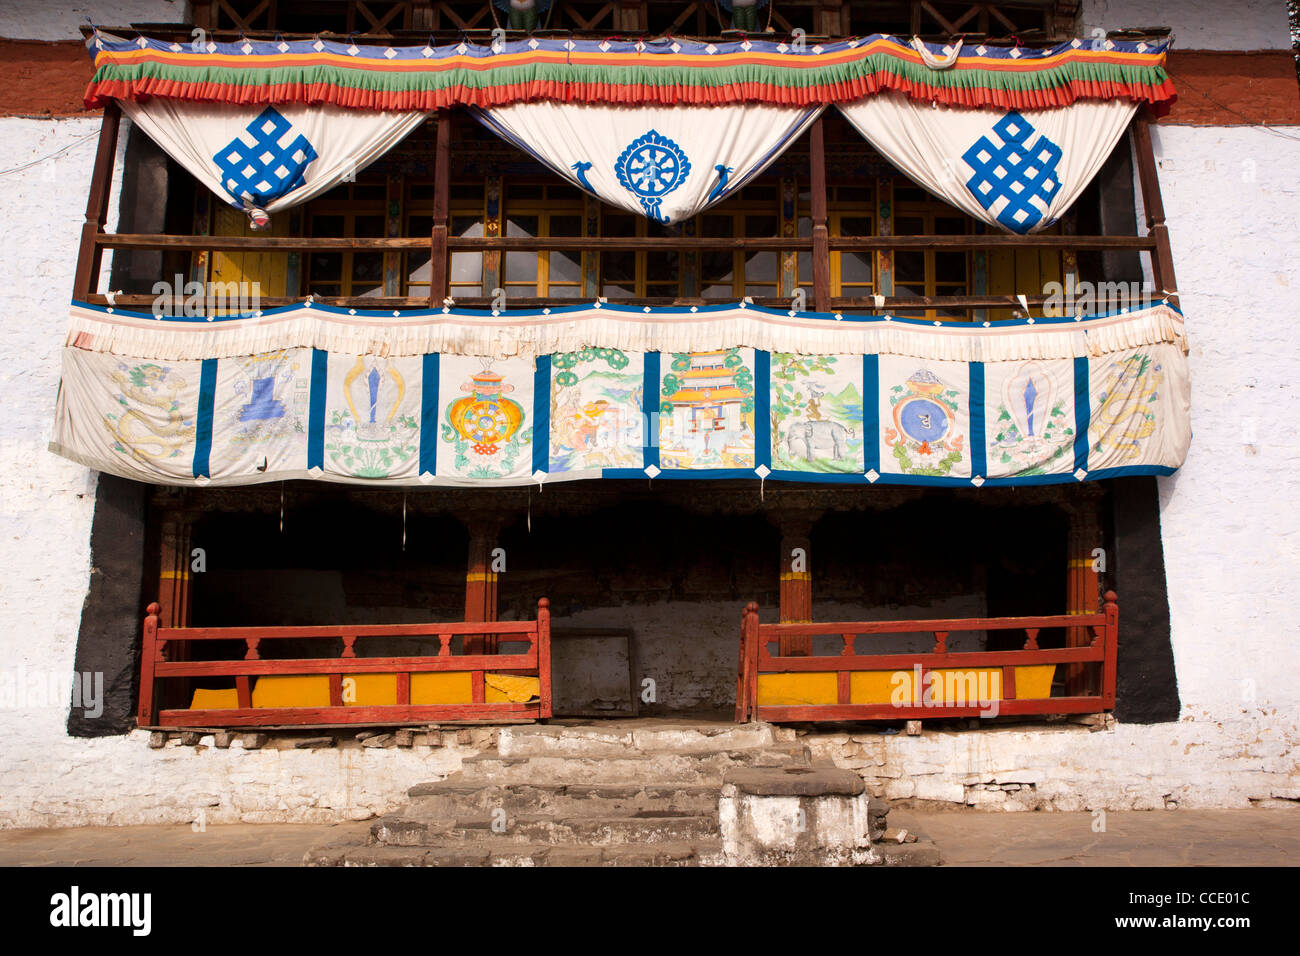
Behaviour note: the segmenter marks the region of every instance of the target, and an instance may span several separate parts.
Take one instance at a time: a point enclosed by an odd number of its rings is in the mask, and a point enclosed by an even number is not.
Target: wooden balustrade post
[[[539,685],[539,718],[548,720],[552,715],[551,649],[550,644],[550,622],[549,599],[543,597],[538,601],[537,620],[537,650]]]
[[[141,674],[139,692],[138,723],[141,726],[155,726],[157,719],[154,689],[155,682],[154,667],[158,657],[157,634],[159,623],[159,606],[157,602],[153,602],[148,605],[143,627],[141,657]]]
[[[107,218],[109,199],[120,121],[120,108],[114,100],[104,107],[97,150],[92,170],[92,175],[75,271],[73,297],[82,301],[98,290],[98,278],[102,257],[101,250],[95,240],[102,231]]]
[[[742,612],[738,652],[738,667],[735,714],[736,722],[745,723],[749,717],[750,626],[751,615],[757,615],[758,604],[752,601],[747,604]]]
[[[159,626],[166,628],[185,628],[192,624],[192,581],[191,572],[192,516],[181,509],[171,509],[164,513],[161,531],[158,592]],[[184,679],[171,682],[163,691],[163,706],[187,706],[192,687],[192,680]],[[173,660],[189,660],[190,649],[186,642],[178,642],[171,655]]]

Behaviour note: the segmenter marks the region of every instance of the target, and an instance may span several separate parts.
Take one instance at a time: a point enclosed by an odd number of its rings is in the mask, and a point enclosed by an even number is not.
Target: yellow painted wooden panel
[[[200,689],[194,691],[190,709],[201,710],[211,710],[238,709],[238,696],[235,688],[223,689]]]
[[[395,705],[397,701],[396,687],[397,679],[395,674],[375,673],[377,674],[354,674],[346,675],[343,680],[343,702],[345,706],[388,705]],[[355,682],[349,685],[349,680]]]
[[[838,685],[836,672],[816,673],[759,674],[757,684],[757,704],[762,705],[801,705],[834,704],[838,702]]]
[[[463,704],[472,702],[472,677],[470,672],[432,672],[412,674],[410,685],[410,697],[412,705]]]
[[[1052,683],[1056,669],[1056,664],[1020,666],[1015,667],[1016,699],[1020,700],[1029,699],[1042,699],[1050,697]]]
[[[510,702],[525,703],[540,696],[540,679],[535,677],[487,673],[485,677],[485,702],[492,703]]]
[[[261,297],[282,296],[286,295],[289,252],[235,253],[218,251],[213,253],[210,280],[214,283],[258,283]],[[288,236],[289,216],[285,214],[272,216],[272,226],[269,231],[253,232],[249,229],[247,216],[241,211],[225,205],[215,205],[213,215],[211,234],[219,236]]]
[[[912,682],[912,673],[908,671],[863,671],[850,674],[850,702],[854,704],[889,704],[894,702],[894,693],[897,687],[900,701],[913,703],[920,703],[913,695]],[[901,673],[902,678],[896,682],[895,675]]]
[[[329,675],[280,676],[272,675],[257,678],[252,691],[252,707],[330,707]]]

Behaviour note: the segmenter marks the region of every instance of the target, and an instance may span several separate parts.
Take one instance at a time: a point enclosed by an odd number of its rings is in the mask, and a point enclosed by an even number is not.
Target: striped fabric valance
[[[460,106],[492,107],[541,99],[568,103],[649,105],[762,103],[808,107],[850,103],[883,92],[900,92],[918,100],[968,108],[1041,109],[1067,106],[1079,100],[1121,100],[1150,103],[1160,114],[1176,97],[1164,66],[1167,43],[1075,40],[1047,49],[925,44],[925,54],[900,38],[878,35],[833,42],[793,45],[768,41],[706,43],[682,39],[618,40],[526,39],[488,46],[467,44],[390,47],[321,40],[182,43],[147,38],[125,39],[98,33],[88,42],[96,71],[84,97],[88,108],[100,108],[112,99],[139,100],[155,97],[208,103],[267,104],[308,103],[387,111],[428,110]]]

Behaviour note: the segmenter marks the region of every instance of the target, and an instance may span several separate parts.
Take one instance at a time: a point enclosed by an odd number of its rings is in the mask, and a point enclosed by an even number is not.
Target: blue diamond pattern
[[[1018,112],[1010,112],[994,125],[993,130],[1002,141],[1000,147],[984,135],[963,154],[963,159],[975,173],[965,185],[986,211],[1004,196],[1007,202],[997,215],[997,221],[1012,231],[1025,234],[1042,220],[1043,212],[1030,201],[1038,197],[1046,207],[1062,186],[1057,171],[1063,154],[1059,146],[1041,133],[1031,146],[1029,139],[1037,130]]]

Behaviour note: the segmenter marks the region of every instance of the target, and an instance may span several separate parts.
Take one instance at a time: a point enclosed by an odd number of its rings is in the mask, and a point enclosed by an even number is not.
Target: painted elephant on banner
[[[785,437],[788,455],[792,458],[802,457],[808,462],[812,462],[818,450],[829,450],[832,459],[840,460],[846,457],[846,440],[855,436],[854,432],[839,422],[820,420],[805,422],[795,422],[787,429]]]

